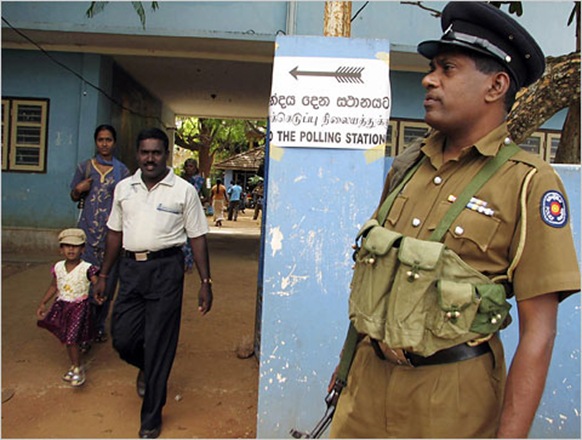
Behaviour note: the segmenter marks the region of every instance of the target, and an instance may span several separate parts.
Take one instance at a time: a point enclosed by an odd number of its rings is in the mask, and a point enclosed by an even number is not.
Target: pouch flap
[[[378,221],[374,218],[370,218],[372,219],[367,220],[364,224],[360,229],[355,239],[356,243],[360,238],[360,237],[365,236],[368,231],[372,228],[379,225]]]
[[[440,280],[437,282],[438,300],[440,308],[444,311],[461,311],[473,303],[477,303],[477,296],[475,295],[473,286],[469,283],[462,283],[446,280]]]
[[[483,284],[481,285],[475,285],[476,289],[481,299],[480,311],[484,313],[491,312],[496,312],[500,309],[503,310],[510,307],[506,300],[506,292],[505,287],[501,284]]]
[[[506,299],[506,294],[504,286],[500,284],[484,284],[475,286],[477,293],[481,296],[478,313],[471,326],[471,331],[485,335],[493,333],[508,326],[511,322],[512,318],[509,312],[511,305]]]
[[[404,237],[400,246],[398,258],[403,264],[410,266],[414,266],[420,269],[427,270],[431,270],[435,269],[441,257],[445,247],[443,243],[416,239],[411,237]]]
[[[389,230],[379,225],[378,227],[372,228],[364,239],[362,245],[363,248],[372,254],[377,255],[385,255],[394,245],[396,241],[402,237],[402,234]]]

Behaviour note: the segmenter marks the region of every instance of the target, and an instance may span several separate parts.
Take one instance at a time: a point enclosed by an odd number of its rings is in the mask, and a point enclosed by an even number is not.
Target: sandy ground
[[[35,310],[50,281],[50,267],[59,257],[56,250],[54,254],[2,255],[2,438],[134,438],[138,436],[141,401],[135,391],[136,369],[120,360],[109,342],[95,345],[85,357],[87,380],[84,386],[74,389],[60,379],[70,363],[64,348],[52,334],[36,326]],[[252,347],[254,334],[260,231],[258,223],[252,220],[248,211],[236,223],[226,221],[221,229],[212,226],[209,237],[214,297],[213,310],[203,318],[197,312],[196,290],[198,279],[197,273],[187,274],[180,341],[177,355],[169,382],[168,401],[164,409],[162,438],[254,438],[256,434],[258,367],[256,356],[240,359],[239,354]]]

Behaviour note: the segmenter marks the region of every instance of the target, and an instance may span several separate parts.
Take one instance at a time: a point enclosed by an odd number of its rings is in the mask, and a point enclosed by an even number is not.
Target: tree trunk
[[[324,8],[324,36],[339,37],[351,37],[351,15],[352,1],[326,1]]]
[[[199,168],[202,174],[205,178],[210,176],[210,172],[213,162],[213,158],[214,156],[210,154],[210,145],[200,145],[198,150],[199,156]]]
[[[579,93],[577,93],[578,99],[570,105],[562,131],[559,145],[555,156],[554,163],[562,163],[579,164],[581,160],[580,153],[580,116],[581,118]]]
[[[566,119],[564,126],[564,132],[577,133],[579,140],[580,124],[579,112],[580,94],[580,53],[576,52],[558,57],[547,57],[546,62],[546,69],[542,77],[528,88],[520,91],[515,104],[508,118],[509,130],[513,139],[517,144],[521,143],[548,120],[552,116],[560,110],[567,107],[578,106],[578,118],[574,115]],[[573,143],[572,140],[563,139],[560,143],[560,157],[572,158],[577,157],[577,164],[580,160],[579,142]],[[566,126],[572,124],[571,128]]]

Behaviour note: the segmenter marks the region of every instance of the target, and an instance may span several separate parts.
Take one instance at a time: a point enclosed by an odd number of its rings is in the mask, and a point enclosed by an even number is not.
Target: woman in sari
[[[96,128],[94,135],[96,150],[95,156],[78,164],[75,174],[70,185],[71,191],[70,195],[72,200],[79,203],[80,212],[78,225],[85,233],[87,237],[86,244],[82,257],[86,261],[96,266],[100,267],[103,261],[107,229],[106,224],[111,209],[114,189],[118,182],[130,175],[128,168],[113,155],[116,142],[116,130],[110,125],[101,125]],[[117,266],[109,272],[105,294],[106,300],[102,305],[97,304],[91,296],[92,318],[95,336],[93,340],[97,342],[107,342],[107,334],[105,328],[105,324],[109,311],[110,303],[115,291],[118,279]],[[91,347],[85,346],[85,352]]]

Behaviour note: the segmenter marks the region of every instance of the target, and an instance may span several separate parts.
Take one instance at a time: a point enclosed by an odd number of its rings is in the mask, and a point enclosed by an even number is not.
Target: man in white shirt
[[[166,165],[169,154],[168,136],[161,130],[154,128],[140,131],[137,140],[137,158],[139,169],[131,176],[120,182],[115,190],[112,210],[107,224],[108,230],[104,260],[95,293],[98,297],[102,294],[109,271],[117,258],[121,255],[119,292],[112,313],[112,332],[113,345],[123,360],[139,368],[138,393],[143,399],[139,437],[144,438],[156,438],[160,435],[162,422],[162,409],[166,402],[167,384],[176,351],[179,334],[184,275],[184,258],[180,247],[189,239],[193,250],[195,262],[201,281],[198,299],[200,313],[204,315],[210,311],[213,298],[211,286],[210,269],[206,236],[208,229],[206,218],[198,196],[193,186],[173,173],[172,169]]]

